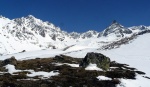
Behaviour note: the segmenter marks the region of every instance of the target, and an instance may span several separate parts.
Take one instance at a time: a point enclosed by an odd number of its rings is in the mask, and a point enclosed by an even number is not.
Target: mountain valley
[[[69,33],[49,22],[45,22],[31,15],[26,16],[28,17],[23,17],[14,19],[10,19],[2,16],[0,16],[0,67],[0,85],[3,87],[31,87],[35,86],[40,87],[50,87],[48,86],[57,87],[90,87],[92,86],[97,87],[101,86],[102,87],[146,87],[150,86],[150,68],[149,70],[150,55],[149,51],[150,47],[150,26],[144,26],[144,25],[129,27],[125,27],[119,23],[115,20],[105,29],[101,32],[92,30],[82,33],[73,32]],[[95,54],[103,54],[102,59],[106,57],[110,58],[109,64],[109,70],[103,70],[92,61],[96,62],[100,59],[91,60],[87,59],[89,66],[84,68],[79,66],[88,53],[94,53],[92,58],[96,57]]]

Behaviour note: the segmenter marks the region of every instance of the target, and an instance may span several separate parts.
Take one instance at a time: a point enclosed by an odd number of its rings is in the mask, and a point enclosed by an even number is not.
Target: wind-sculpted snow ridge
[[[117,41],[127,37],[129,37],[136,33],[143,31],[143,32],[150,29],[150,27],[142,26],[136,26],[127,28],[115,21],[111,22],[113,23],[103,31],[102,32],[98,32],[93,30],[89,30],[89,31],[83,33],[79,33],[75,32],[69,33],[60,29],[60,28],[49,22],[45,22],[31,15],[26,16],[28,17],[24,17],[13,19],[11,21],[11,19],[1,16],[0,17],[0,55],[4,55],[16,53],[21,52],[38,50],[47,49],[63,49],[74,45],[75,46],[80,44],[81,46],[93,48],[98,47],[100,48],[102,46],[109,45],[107,44],[114,42],[112,41]]]

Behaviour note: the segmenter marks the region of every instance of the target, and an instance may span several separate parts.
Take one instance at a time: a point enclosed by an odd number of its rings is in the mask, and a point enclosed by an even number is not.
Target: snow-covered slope
[[[150,75],[150,71],[148,65],[149,67],[150,57],[150,52],[149,54],[150,48],[150,33],[146,33],[148,34],[141,35],[131,43],[126,45],[122,45],[120,48],[104,51],[101,52],[105,54],[114,60],[118,60],[116,61],[123,63],[127,63],[132,66],[135,67],[139,68],[138,69],[146,72],[149,77]]]
[[[141,35],[131,43],[127,45],[122,45],[120,48],[116,49],[115,49],[104,51],[101,52],[106,55],[112,59],[113,60],[115,60],[119,62],[128,64],[133,67],[137,68],[137,69],[145,72],[146,74],[146,76],[150,77],[150,71],[149,67],[150,59],[150,52],[149,54],[150,48],[150,35],[149,33],[147,34]],[[150,86],[150,82],[149,84],[150,79],[147,79],[140,76],[137,76],[137,80],[136,81],[132,80],[128,80],[122,79],[123,86],[124,84],[125,86],[126,87],[146,87]]]
[[[102,32],[98,32],[93,30],[90,30],[86,32],[82,33],[72,32],[73,33],[68,33],[62,30],[58,27],[51,23],[42,21],[43,20],[38,19],[31,15],[26,16],[28,17],[24,17],[13,19],[11,20],[2,16],[0,16],[0,55],[4,55],[9,54],[27,51],[41,50],[44,49],[60,49],[71,50],[79,46],[80,50],[84,48],[84,47],[89,48],[99,48],[105,45],[112,43],[113,41],[117,41],[123,38],[128,37],[136,33],[150,29],[150,27],[142,26],[136,26],[128,28],[126,28],[121,25],[115,21],[111,22],[113,23],[103,31]]]
[[[42,58],[49,57],[53,57],[56,55],[63,54],[74,57],[82,58],[89,52],[95,52],[102,53],[107,56],[110,57],[111,61],[116,61],[120,63],[124,63],[130,65],[130,67],[133,67],[137,69],[138,70],[142,71],[146,73],[145,75],[138,75],[136,76],[136,80],[124,79],[122,77],[121,81],[121,85],[118,85],[118,87],[146,87],[150,86],[150,82],[149,84],[150,79],[143,77],[145,76],[150,77],[150,71],[149,67],[150,59],[150,55],[149,51],[150,45],[150,33],[145,33],[147,34],[140,35],[135,39],[131,42],[132,43],[122,45],[118,48],[113,49],[109,50],[98,50],[98,47],[82,46],[83,43],[85,46],[87,44],[86,39],[85,43],[82,42],[82,44],[77,44],[76,45],[71,47],[64,51],[63,50],[51,49],[35,51],[31,52],[27,52],[14,54],[1,56],[1,60],[3,60],[7,58],[11,58],[9,57],[13,56],[17,57],[15,58],[21,60],[35,58],[39,57]],[[98,40],[96,37],[94,40]]]
[[[121,78],[122,84],[122,85],[117,86],[120,87],[146,87],[150,86],[150,82],[149,84],[150,79],[144,78],[143,76],[145,76],[150,77],[150,71],[149,67],[150,59],[150,52],[149,54],[150,48],[150,33],[145,33],[147,34],[140,35],[130,43],[128,44],[123,45],[119,48],[108,50],[100,50],[87,48],[83,50],[77,51],[66,53],[66,55],[74,57],[80,57],[78,58],[82,57],[81,58],[85,56],[87,54],[85,53],[91,52],[95,52],[102,53],[111,58],[112,61],[114,61],[114,60],[118,62],[128,64],[132,67],[134,67],[141,71],[145,72],[147,74],[142,76],[141,76],[137,75],[136,80],[122,79]]]
[[[68,33],[62,30],[51,23],[47,22],[43,22],[42,20],[38,19],[31,15],[28,16],[11,20],[0,15],[0,60],[3,60],[12,56],[14,56],[19,60],[30,59],[39,57],[42,58],[49,57],[53,57],[56,55],[63,54],[74,57],[82,58],[89,52],[95,52],[102,53],[107,56],[113,61],[114,60],[121,63],[129,64],[130,66],[135,68],[146,73],[146,75],[137,75],[136,80],[122,79],[121,78],[122,85],[118,85],[118,87],[148,87],[150,86],[149,79],[142,77],[145,76],[150,77],[150,71],[149,67],[150,59],[150,52],[149,54],[150,46],[150,27],[142,26],[135,26],[127,28],[124,27],[115,21],[107,28],[104,31],[100,32],[95,31],[91,30],[84,33],[75,33],[77,32]],[[100,50],[101,47],[106,46],[110,44],[118,42],[125,39],[130,41],[130,42],[126,44],[122,43],[119,43],[119,48],[115,48],[106,50]],[[130,40],[133,40],[131,41],[129,40],[134,34],[136,37]],[[22,52],[22,51],[26,51],[27,52]]]

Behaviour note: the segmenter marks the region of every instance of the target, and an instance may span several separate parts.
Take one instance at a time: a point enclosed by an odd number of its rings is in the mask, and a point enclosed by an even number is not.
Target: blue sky
[[[92,30],[101,31],[107,27],[113,21],[111,20],[116,20],[123,25],[127,27],[132,26],[142,25],[146,25],[146,26],[150,25],[150,0],[0,0],[0,15],[2,15],[6,17],[11,19],[29,15],[29,14],[34,16],[44,21],[48,21],[58,26],[62,28],[60,29],[70,32],[74,31],[79,32],[84,32],[88,30]]]

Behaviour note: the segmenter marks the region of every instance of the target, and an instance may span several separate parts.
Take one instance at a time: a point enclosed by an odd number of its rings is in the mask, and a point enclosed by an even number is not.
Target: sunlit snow
[[[84,69],[87,70],[92,70],[103,71],[102,69],[98,68],[96,64],[91,64],[91,63]]]
[[[103,76],[98,76],[97,79],[102,80],[111,80],[113,79]]]

